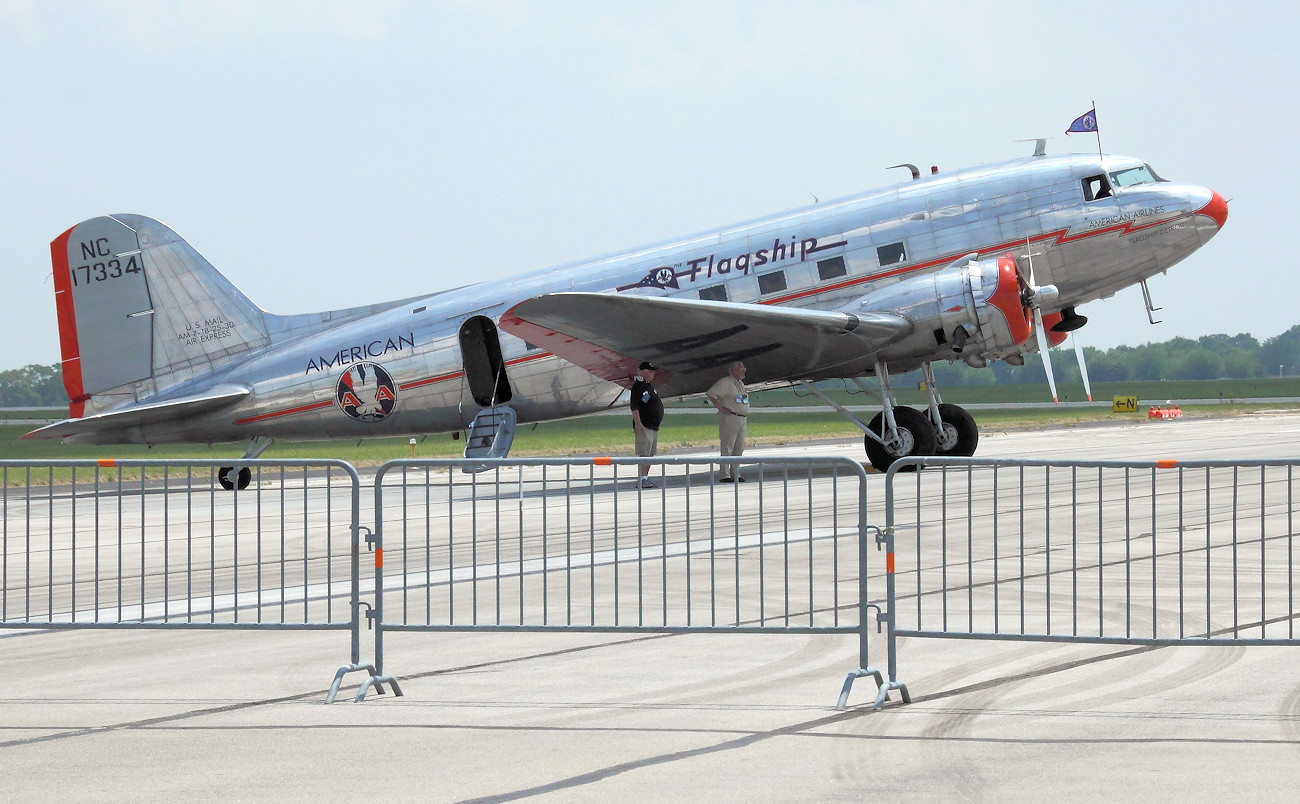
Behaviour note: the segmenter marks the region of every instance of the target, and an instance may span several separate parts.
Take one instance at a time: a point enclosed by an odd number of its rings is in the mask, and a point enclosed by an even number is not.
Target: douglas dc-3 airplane
[[[977,367],[998,359],[1021,365],[1027,353],[1046,350],[1087,321],[1075,308],[1166,271],[1203,245],[1226,223],[1227,202],[1210,189],[1164,180],[1140,159],[1097,155],[1044,156],[1041,141],[1034,157],[921,177],[893,186],[586,261],[408,299],[322,313],[281,316],[260,309],[172,230],[148,217],[123,214],[87,219],[51,243],[65,387],[70,399],[70,417],[25,436],[98,444],[247,441],[246,460],[258,456],[275,439],[345,439],[467,431],[466,456],[505,456],[516,425],[597,412],[617,403],[643,360],[662,367],[657,385],[665,398],[702,393],[737,360],[744,360],[753,387],[774,387],[837,378],[875,377],[883,410],[867,424],[837,406],[863,429],[868,457],[881,470],[905,455],[972,455],[978,431],[966,410],[940,402],[930,362],[960,360]],[[922,368],[930,400],[924,411],[897,405],[890,392],[890,374]],[[223,487],[244,488],[249,469],[235,466],[218,473]]]

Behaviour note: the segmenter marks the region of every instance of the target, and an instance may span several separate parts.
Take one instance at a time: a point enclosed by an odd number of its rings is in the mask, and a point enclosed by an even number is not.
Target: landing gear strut
[[[964,409],[955,405],[943,403],[938,394],[937,385],[934,379],[932,364],[926,363],[921,367],[929,400],[927,407],[929,421],[935,429],[936,437],[935,455],[943,457],[968,457],[974,454],[978,443],[978,428],[972,416]]]

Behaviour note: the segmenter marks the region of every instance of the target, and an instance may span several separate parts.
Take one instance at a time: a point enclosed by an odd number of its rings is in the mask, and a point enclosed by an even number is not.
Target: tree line
[[[1221,379],[1256,379],[1300,374],[1300,324],[1281,334],[1261,342],[1246,333],[1231,336],[1224,334],[1206,335],[1194,340],[1180,337],[1163,342],[1134,346],[1119,346],[1106,350],[1087,347],[1083,349],[1091,382],[1216,380]],[[934,363],[936,382],[941,385],[1019,384],[1044,382],[1045,377],[1042,362],[1036,355],[1028,355],[1023,366],[1018,367],[999,361],[990,365],[990,369],[976,369],[961,363]],[[1053,372],[1058,381],[1082,382],[1077,361],[1068,339],[1051,353]]]
[[[31,364],[18,369],[0,372],[0,407],[42,407],[63,406],[69,402],[63,385],[61,367],[58,363],[49,365]]]
[[[1084,352],[1090,379],[1095,382],[1182,380],[1246,379],[1300,375],[1300,324],[1262,343],[1247,333],[1231,336],[1224,334],[1206,335],[1195,340],[1180,338],[1137,346],[1119,346],[1107,350],[1085,347]],[[33,365],[0,373],[0,407],[62,406],[68,402],[63,385],[61,366],[57,364]],[[1020,368],[998,360],[987,369],[976,369],[959,362],[933,364],[939,386],[1036,383],[1045,380],[1041,361],[1031,354]],[[1068,341],[1052,352],[1053,371],[1059,381],[1081,382],[1077,362]]]

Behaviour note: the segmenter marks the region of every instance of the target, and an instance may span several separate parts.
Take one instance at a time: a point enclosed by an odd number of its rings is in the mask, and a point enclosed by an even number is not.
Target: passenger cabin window
[[[823,281],[846,275],[847,271],[845,261],[842,256],[839,256],[820,261],[817,264],[819,279]]]
[[[1147,164],[1142,166],[1113,172],[1110,176],[1115,187],[1125,187],[1152,182],[1163,181]]]
[[[1112,193],[1110,184],[1105,174],[1101,174],[1083,179],[1082,183],[1085,201],[1092,201],[1111,197]]]
[[[905,246],[903,242],[896,243],[883,246],[877,248],[879,265],[884,266],[891,265],[903,262],[906,260]]]
[[[759,290],[760,294],[768,294],[784,290],[788,287],[784,271],[777,271],[757,276]]]
[[[724,301],[728,300],[727,292],[725,285],[720,284],[699,290],[699,298],[703,300]]]

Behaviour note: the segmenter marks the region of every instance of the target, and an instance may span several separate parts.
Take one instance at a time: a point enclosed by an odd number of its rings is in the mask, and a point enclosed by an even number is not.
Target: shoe
[[[657,484],[647,478],[642,478],[639,482],[639,487],[645,489],[652,489],[659,488]]]
[[[735,479],[735,482],[742,483],[747,482],[746,478],[739,476]]]
[[[718,483],[734,483],[733,479],[730,477],[722,477],[718,479]]]

